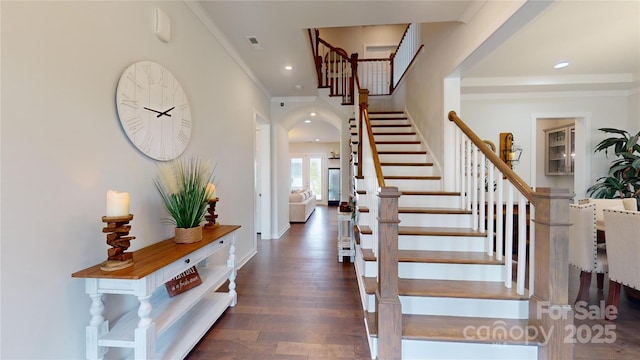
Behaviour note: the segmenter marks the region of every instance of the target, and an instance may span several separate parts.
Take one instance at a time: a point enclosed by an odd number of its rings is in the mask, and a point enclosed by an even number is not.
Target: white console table
[[[355,256],[355,250],[353,233],[352,218],[352,213],[337,212],[338,234],[338,256],[339,262],[343,262],[343,257],[347,256],[350,257],[351,262],[354,262]]]
[[[203,241],[189,244],[177,244],[171,238],[133,252],[134,266],[111,272],[100,270],[100,264],[74,273],[72,277],[85,279],[86,291],[92,301],[90,309],[91,319],[86,329],[86,359],[103,359],[109,348],[132,348],[134,359],[173,359],[184,358],[206,332],[229,306],[235,306],[237,299],[235,279],[236,275],[235,260],[235,231],[240,227],[232,224],[203,229]],[[140,303],[139,307],[125,314],[110,325],[103,315],[104,307],[103,294],[122,294],[136,296]],[[163,284],[168,281],[196,264],[203,284],[170,298]],[[228,246],[229,254],[226,265],[207,264],[207,258]],[[216,290],[229,279],[228,292],[216,292]]]

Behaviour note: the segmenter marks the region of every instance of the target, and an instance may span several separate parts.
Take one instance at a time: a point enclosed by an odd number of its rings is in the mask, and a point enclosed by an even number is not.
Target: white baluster
[[[505,277],[505,285],[508,289],[512,287],[512,281],[513,243],[513,187],[511,183],[507,181],[507,193],[506,216],[506,227],[505,250],[505,267],[506,272]]]
[[[518,252],[517,275],[517,292],[520,296],[524,294],[526,258],[526,198],[521,194],[519,194],[518,213]]]
[[[466,155],[466,166],[465,173],[467,178],[466,183],[466,198],[467,202],[466,209],[471,211],[471,185],[472,187],[471,178],[472,174],[471,161],[471,155],[472,151],[471,148],[472,144],[467,138]]]
[[[472,214],[472,230],[478,230],[478,220],[477,216],[478,204],[478,169],[479,165],[478,160],[478,148],[474,144],[473,149],[473,158],[472,162],[473,174],[472,197],[472,206],[471,210]]]
[[[535,208],[533,204],[530,204],[530,219],[529,223],[530,227],[529,239],[530,237],[529,246],[529,296],[532,296],[534,294],[535,284],[535,228]]]
[[[488,164],[488,187],[487,212],[488,210],[487,219],[488,217],[487,225],[488,245],[487,254],[494,257],[494,222],[496,218],[495,215],[495,208],[494,199],[495,193],[494,184],[495,166],[490,161]]]
[[[497,260],[503,260],[504,228],[504,216],[503,218],[504,210],[504,185],[503,174],[498,170],[497,187],[497,193],[498,197],[496,203],[496,246]]]
[[[487,167],[486,160],[484,153],[480,153],[480,158],[479,167],[481,168],[480,175],[479,183],[481,187],[480,193],[479,206],[479,230],[484,233],[486,230],[486,199],[485,195],[486,193],[484,187],[486,183],[487,179],[486,168]]]

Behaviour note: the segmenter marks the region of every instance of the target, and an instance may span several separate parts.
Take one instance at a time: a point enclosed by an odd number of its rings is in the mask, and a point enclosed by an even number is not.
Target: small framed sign
[[[166,289],[170,297],[172,297],[188,290],[201,284],[202,281],[199,275],[195,266],[185,271],[177,276],[173,278],[165,284]]]

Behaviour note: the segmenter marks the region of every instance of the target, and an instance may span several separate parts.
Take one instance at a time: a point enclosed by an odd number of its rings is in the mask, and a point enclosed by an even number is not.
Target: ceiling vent
[[[246,38],[254,50],[263,50],[263,48],[255,36],[246,36]]]

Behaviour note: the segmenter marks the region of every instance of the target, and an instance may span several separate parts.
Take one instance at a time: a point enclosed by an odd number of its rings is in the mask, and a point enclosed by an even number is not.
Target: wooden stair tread
[[[435,165],[433,163],[423,162],[383,162],[379,165],[384,166],[431,166]]]
[[[427,151],[422,150],[412,151],[394,151],[384,150],[382,151],[378,151],[379,156],[380,155],[420,155],[427,154]]]
[[[398,256],[400,261],[405,262],[439,263],[472,264],[483,264],[500,265],[504,264],[504,261],[498,261],[495,257],[487,255],[486,252],[447,251],[428,251],[402,250],[398,250]]]
[[[406,195],[410,196],[415,195],[438,196],[459,196],[462,194],[459,192],[455,192],[433,191],[401,191],[402,195]]]
[[[443,208],[421,207],[399,207],[398,210],[399,213],[427,214],[471,214],[471,210],[455,208]]]
[[[416,135],[416,132],[373,132],[374,137],[375,136],[378,135],[385,136],[394,135],[392,136],[399,135]]]
[[[366,225],[356,225],[360,234],[367,235],[372,235],[372,231],[370,227]]]
[[[422,143],[418,140],[405,141],[399,140],[397,141],[393,140],[391,141],[376,141],[375,144],[378,145],[410,145],[419,144]]]
[[[371,127],[373,128],[377,128],[394,127],[410,127],[413,125],[409,124],[371,124]],[[376,119],[371,119],[374,120]]]
[[[366,190],[356,190],[356,192],[357,194],[362,195],[366,194]]]
[[[442,176],[384,176],[385,181],[386,180],[440,180]]]
[[[467,264],[504,265],[504,260],[499,261],[494,257],[488,255],[484,252],[449,251],[410,250],[398,250],[398,262],[414,263]],[[364,255],[366,250],[368,250],[365,261],[377,261],[377,257],[373,253],[371,249],[362,249]]]
[[[388,111],[369,111],[370,116],[371,115],[388,114],[404,114],[404,111],[400,110],[395,111],[391,110],[386,110]]]
[[[413,296],[432,297],[455,298],[481,299],[492,300],[528,300],[528,292],[526,289],[524,295],[517,294],[516,289],[516,284],[512,283],[512,288],[506,288],[503,282],[477,281],[455,280],[415,279],[406,279],[400,278],[398,284],[398,294],[402,296]],[[377,286],[376,278],[370,278],[364,277],[365,290],[367,294],[374,294]]]
[[[472,228],[448,227],[430,227],[408,226],[399,226],[398,231],[399,235],[413,235],[418,236],[422,235],[427,236],[461,236],[482,237],[486,236],[486,233],[471,229]]]
[[[538,339],[530,336],[524,337],[527,331],[509,332],[508,330],[516,327],[520,329],[527,329],[528,319],[506,319],[426,315],[402,314],[402,338],[409,340],[464,342],[522,345],[528,345],[535,346],[539,345]],[[366,313],[366,317],[369,334],[373,337],[377,337],[376,313]],[[469,335],[469,331],[465,331],[470,325],[475,329],[481,328],[490,330],[482,333],[482,338],[476,336],[472,339]],[[503,328],[507,331],[493,331],[497,328]],[[473,335],[477,335],[474,331]],[[516,337],[513,335],[521,335]]]

